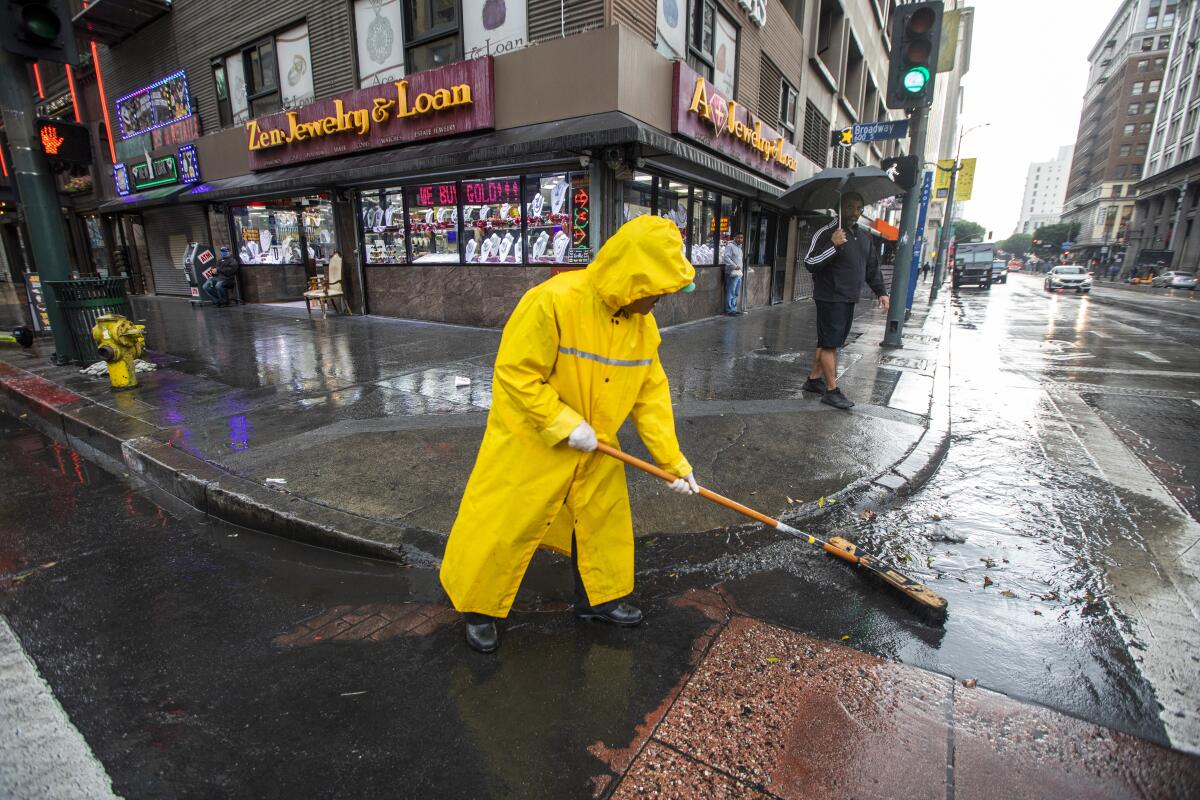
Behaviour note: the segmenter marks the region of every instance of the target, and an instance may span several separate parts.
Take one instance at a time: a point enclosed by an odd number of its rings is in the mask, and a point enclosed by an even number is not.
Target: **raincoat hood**
[[[695,275],[694,267],[683,256],[683,242],[677,226],[668,219],[646,215],[632,219],[626,223],[603,245],[593,261],[587,268],[587,272],[599,295],[608,306],[618,309],[642,298],[676,292],[691,284]]]

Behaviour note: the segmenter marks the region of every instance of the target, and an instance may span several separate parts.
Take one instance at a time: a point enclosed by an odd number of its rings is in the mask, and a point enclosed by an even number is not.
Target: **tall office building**
[[[1040,226],[1058,223],[1062,212],[1073,151],[1073,145],[1059,147],[1056,159],[1031,163],[1028,169],[1024,194],[1015,233],[1031,234]]]
[[[1146,159],[1145,178],[1135,186],[1137,196],[1125,263],[1126,269],[1161,264],[1165,267],[1195,271],[1200,264],[1200,119],[1200,27],[1200,1],[1184,0],[1180,3],[1168,2],[1163,13],[1174,16],[1175,35],[1167,56],[1167,65]]]
[[[1145,159],[1162,84],[1177,4],[1168,0],[1124,0],[1088,56],[1090,68],[1061,221],[1079,224],[1072,258],[1079,263],[1095,259],[1104,264],[1124,259],[1126,232],[1134,210],[1132,188],[1142,179]]]

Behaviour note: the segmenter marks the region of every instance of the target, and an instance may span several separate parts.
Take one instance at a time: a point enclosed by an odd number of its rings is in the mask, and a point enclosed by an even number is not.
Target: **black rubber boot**
[[[464,613],[465,630],[467,643],[473,649],[481,653],[491,653],[496,651],[498,647],[498,632],[495,618],[486,615],[475,613]]]
[[[643,614],[639,609],[621,599],[610,601],[595,607],[591,606],[578,567],[578,559],[574,534],[572,540],[572,567],[575,598],[574,615],[577,619],[599,621],[623,627],[635,627],[643,621]]]

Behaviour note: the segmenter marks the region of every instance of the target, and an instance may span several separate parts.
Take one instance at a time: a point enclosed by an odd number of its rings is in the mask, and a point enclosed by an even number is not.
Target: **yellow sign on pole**
[[[955,201],[965,201],[971,199],[976,164],[976,158],[961,159],[956,183],[955,196]],[[952,159],[938,160],[938,168],[935,183],[934,200],[944,200],[948,195],[955,161]]]
[[[958,175],[955,193],[955,201],[967,201],[971,199],[976,163],[976,158],[970,158],[960,160],[960,170]]]

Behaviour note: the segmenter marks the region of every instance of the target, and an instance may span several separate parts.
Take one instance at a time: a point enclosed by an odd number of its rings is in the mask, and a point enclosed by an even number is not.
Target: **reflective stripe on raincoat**
[[[447,544],[440,574],[442,584],[457,610],[506,617],[531,557],[540,546],[569,556],[574,530],[581,576],[591,604],[596,605],[630,594],[634,579],[632,523],[623,465],[613,458],[570,448],[565,439],[586,418],[601,441],[618,447],[616,432],[630,413],[645,445],[662,468],[681,477],[693,471],[678,447],[666,375],[657,356],[660,338],[654,316],[622,313],[619,309],[643,297],[676,292],[694,280],[694,269],[683,256],[679,229],[667,219],[643,216],[626,223],[602,248],[588,268],[560,274],[527,292],[506,324],[495,363],[492,402],[484,438]]]

